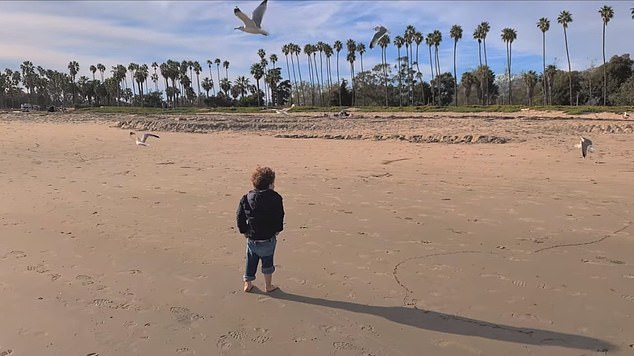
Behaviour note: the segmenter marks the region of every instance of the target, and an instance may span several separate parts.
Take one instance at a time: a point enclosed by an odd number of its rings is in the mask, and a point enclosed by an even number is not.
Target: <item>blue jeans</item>
[[[276,237],[274,237],[269,240],[260,241],[247,239],[246,256],[246,269],[244,277],[243,276],[244,281],[252,281],[256,279],[255,275],[260,258],[262,262],[261,270],[263,274],[271,274],[275,271],[274,260],[274,253],[276,245]]]

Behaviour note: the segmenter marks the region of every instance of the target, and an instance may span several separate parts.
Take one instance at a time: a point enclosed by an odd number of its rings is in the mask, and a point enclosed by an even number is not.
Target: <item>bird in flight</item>
[[[381,38],[385,36],[388,32],[388,30],[383,26],[380,25],[375,27],[375,31],[376,31],[369,45],[370,49],[374,48],[377,45]]]
[[[286,116],[289,116],[289,114],[288,112],[295,107],[295,104],[292,104],[290,107],[281,109],[272,109],[278,114],[282,114]]]
[[[154,134],[148,133],[144,133],[141,139],[138,137],[135,132],[131,131],[129,134],[131,138],[135,139],[136,143],[136,145],[145,146],[146,146],[150,145],[146,143],[147,139],[150,137],[160,138],[159,136]]]
[[[253,11],[252,18],[250,18],[247,16],[236,6],[234,10],[234,14],[245,24],[242,26],[234,28],[240,30],[247,33],[256,34],[261,34],[267,36],[270,34],[261,28],[261,22],[267,7],[267,0],[263,0],[257,8]]]
[[[593,151],[592,142],[591,140],[583,137],[580,137],[580,143],[576,146],[581,148],[581,150],[583,158],[585,158],[586,157],[588,152],[592,152]]]

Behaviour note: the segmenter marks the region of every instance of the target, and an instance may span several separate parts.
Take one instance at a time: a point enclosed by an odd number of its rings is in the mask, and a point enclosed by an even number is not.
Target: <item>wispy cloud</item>
[[[571,2],[561,1],[443,1],[270,1],[262,26],[272,34],[267,37],[244,34],[233,29],[241,23],[232,13],[235,5],[249,15],[260,1],[70,1],[38,2],[0,1],[0,20],[4,35],[0,43],[0,67],[18,68],[21,61],[30,60],[36,65],[67,72],[67,63],[72,60],[80,62],[80,75],[90,76],[90,64],[103,63],[109,67],[118,64],[163,62],[168,59],[181,60],[197,60],[204,66],[207,60],[217,58],[230,61],[230,76],[248,75],[250,65],[258,61],[257,50],[263,48],[269,55],[275,52],[282,61],[281,45],[292,42],[302,45],[322,41],[332,45],[335,40],[345,41],[350,38],[367,44],[377,23],[390,28],[392,38],[402,33],[407,25],[412,24],[424,35],[438,28],[444,36],[439,53],[443,70],[450,70],[453,58],[453,42],[449,35],[449,28],[455,24],[462,26],[464,33],[458,45],[458,72],[475,68],[478,62],[478,46],[472,35],[475,28],[481,21],[488,21],[492,27],[487,39],[487,52],[489,63],[496,72],[503,73],[505,63],[505,46],[499,35],[504,26],[517,29],[518,37],[513,44],[513,72],[541,69],[542,37],[536,24],[539,17],[548,17],[552,23],[547,35],[547,62],[567,66],[562,27],[555,20],[561,10],[568,10],[574,16],[567,33],[573,70],[601,62],[602,22],[597,10],[606,3],[614,8],[616,17],[608,24],[606,50],[608,56],[632,52],[634,45],[627,34],[634,33],[634,24],[629,11],[631,4],[619,1],[600,2],[596,1]],[[380,62],[380,50],[368,50],[363,58],[366,69]],[[428,52],[424,42],[420,49],[421,69],[427,71]],[[392,62],[397,56],[395,47],[390,46],[388,56]],[[343,54],[340,69],[347,75],[348,68]]]

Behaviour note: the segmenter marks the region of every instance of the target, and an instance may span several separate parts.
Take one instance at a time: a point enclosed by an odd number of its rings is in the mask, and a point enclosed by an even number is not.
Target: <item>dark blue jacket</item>
[[[284,212],[282,198],[278,193],[270,189],[264,190],[253,190],[244,195],[241,199],[237,211],[237,225],[239,232],[246,235],[249,239],[256,240],[266,240],[275,236],[275,234],[283,230],[283,226]]]

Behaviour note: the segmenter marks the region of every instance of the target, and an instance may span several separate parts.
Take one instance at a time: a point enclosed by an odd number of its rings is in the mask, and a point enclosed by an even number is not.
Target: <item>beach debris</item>
[[[146,143],[147,139],[150,137],[160,138],[158,135],[150,133],[144,133],[142,137],[140,138],[138,137],[134,131],[130,131],[129,136],[134,139],[135,139],[136,143],[136,145],[145,146],[146,146],[150,145]]]
[[[370,40],[369,48],[371,49],[375,47],[378,43],[385,35],[389,33],[389,32],[384,26],[380,25],[379,25],[374,28],[375,32],[376,31],[371,41]]]
[[[234,29],[243,31],[244,32],[252,34],[261,34],[267,36],[270,34],[261,28],[261,24],[263,16],[266,10],[268,0],[265,0],[253,11],[251,19],[247,16],[236,6],[234,10],[234,13],[245,25],[234,28]]]

